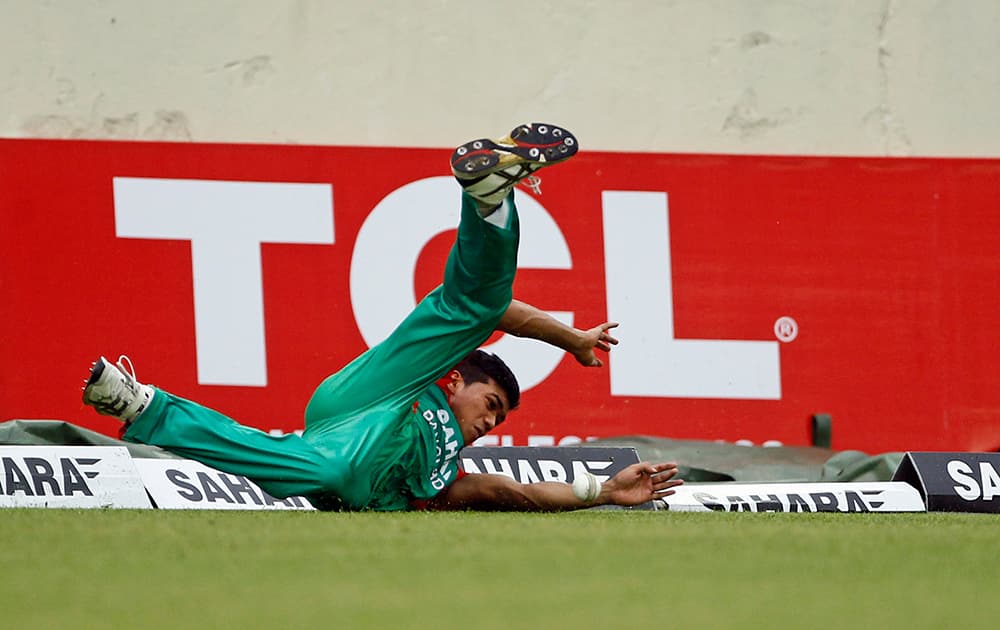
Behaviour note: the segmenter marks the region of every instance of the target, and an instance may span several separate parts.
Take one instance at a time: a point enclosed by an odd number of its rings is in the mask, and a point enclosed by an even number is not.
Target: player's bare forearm
[[[503,476],[484,474],[470,474],[457,481],[429,504],[432,509],[445,510],[455,510],[466,509],[490,511],[561,511],[577,509],[599,504],[598,502],[586,503],[576,498],[569,484],[557,482],[541,482],[529,484],[522,484]]]
[[[629,466],[604,483],[594,501],[584,501],[576,497],[570,484],[555,482],[546,482],[522,484],[502,475],[478,474],[467,475],[454,483],[430,503],[429,508],[441,510],[468,509],[506,511],[564,511],[609,504],[627,506],[637,505],[673,494],[673,488],[684,482],[673,478],[677,472],[676,463],[650,464],[645,462]]]
[[[619,324],[609,321],[588,330],[582,330],[566,325],[540,309],[523,302],[513,300],[501,320],[498,327],[502,331],[516,336],[536,339],[557,347],[573,355],[580,364],[587,366],[600,367],[604,363],[595,355],[594,350],[598,349],[606,352],[610,350],[610,346],[619,343],[608,331]]]
[[[561,348],[565,350],[577,342],[579,331],[557,320],[547,313],[526,303],[513,299],[500,321],[499,328],[504,332],[520,337],[526,337],[539,340]]]

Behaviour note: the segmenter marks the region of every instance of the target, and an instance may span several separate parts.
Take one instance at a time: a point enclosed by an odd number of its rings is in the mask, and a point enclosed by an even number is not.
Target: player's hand
[[[587,367],[601,367],[605,364],[595,353],[595,349],[606,352],[610,352],[611,346],[619,343],[618,339],[611,335],[608,331],[620,325],[615,322],[605,322],[593,328],[581,332],[580,338],[576,344],[570,351],[580,364]]]
[[[641,462],[627,467],[603,484],[601,493],[608,503],[626,506],[638,505],[659,498],[669,496],[675,493],[674,488],[684,483],[681,479],[673,479],[678,471],[676,462],[653,464],[646,462]]]

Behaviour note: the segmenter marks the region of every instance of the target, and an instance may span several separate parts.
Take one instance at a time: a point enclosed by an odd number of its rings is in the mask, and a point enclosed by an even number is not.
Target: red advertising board
[[[518,191],[523,241],[514,295],[583,328],[616,319],[621,342],[602,369],[584,368],[538,343],[494,337],[492,348],[511,363],[526,388],[521,408],[483,444],[547,444],[630,434],[807,445],[812,413],[833,415],[833,447],[867,450],[991,450],[1000,447],[1000,389],[996,375],[1000,333],[1000,160],[738,156],[584,152],[544,174],[541,191]],[[458,215],[459,191],[448,177],[448,149],[421,149],[15,140],[0,140],[0,418],[57,418],[113,434],[116,425],[81,405],[80,386],[94,357],[129,354],[141,379],[222,411],[241,422],[269,430],[300,430],[304,406],[315,384],[381,338],[418,298],[436,285]]]

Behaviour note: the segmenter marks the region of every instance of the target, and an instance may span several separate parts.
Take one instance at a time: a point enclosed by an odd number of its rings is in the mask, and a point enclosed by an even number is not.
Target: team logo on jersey
[[[421,414],[432,430],[436,447],[435,462],[435,467],[432,471],[429,481],[434,490],[442,490],[452,481],[456,471],[456,462],[460,447],[456,432],[449,424],[450,415],[448,411],[441,409],[434,410],[428,409]]]

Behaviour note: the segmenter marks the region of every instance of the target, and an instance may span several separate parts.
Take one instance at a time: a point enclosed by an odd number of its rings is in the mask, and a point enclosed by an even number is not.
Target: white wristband
[[[577,476],[572,483],[573,494],[580,500],[588,503],[593,501],[599,496],[602,486],[601,482],[592,474],[587,471],[582,474]]]

